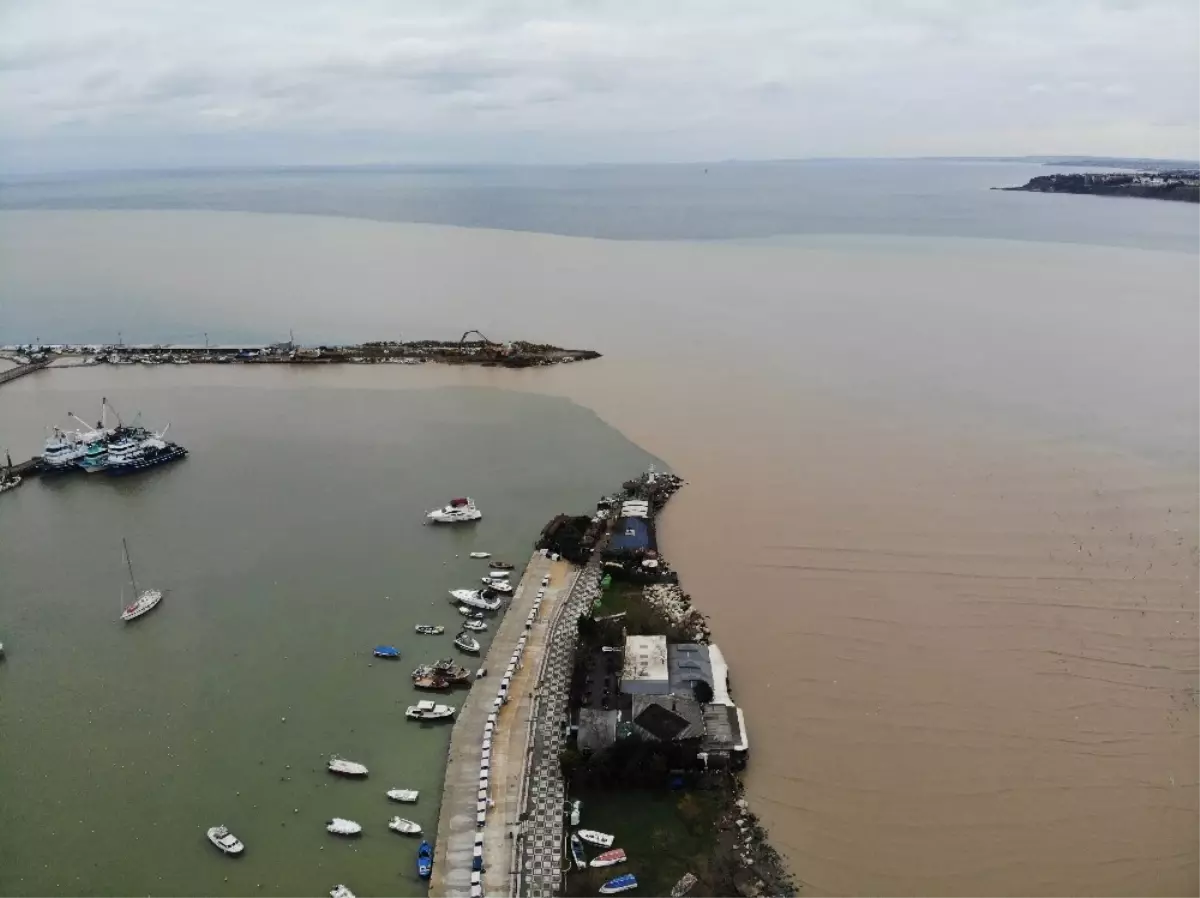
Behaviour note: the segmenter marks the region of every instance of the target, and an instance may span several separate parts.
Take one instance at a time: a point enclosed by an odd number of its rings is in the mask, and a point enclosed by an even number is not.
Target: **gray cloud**
[[[656,160],[769,156],[1072,153],[1196,156],[1200,71],[1196,40],[1200,19],[1195,0],[841,0],[825,3],[790,0],[693,0],[671,4],[602,0],[425,3],[379,0],[334,4],[306,0],[209,0],[194,5],[147,0],[40,0],[0,7],[0,165],[197,164],[222,145],[246,162],[343,161],[589,161],[604,156]],[[357,134],[352,159],[330,134]],[[317,147],[340,158],[306,159]]]

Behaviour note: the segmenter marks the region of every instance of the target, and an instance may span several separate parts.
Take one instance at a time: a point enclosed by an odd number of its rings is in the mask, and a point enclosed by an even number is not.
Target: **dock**
[[[549,634],[563,604],[572,593],[580,569],[564,561],[553,561],[539,553],[534,553],[494,636],[484,664],[489,674],[474,684],[460,710],[452,732],[436,837],[434,866],[429,895],[470,898],[472,863],[477,836],[483,840],[483,895],[510,894],[515,884],[515,845],[526,792],[525,773],[532,743],[531,728]],[[477,826],[477,797],[484,730],[503,674],[521,636],[527,638],[522,662],[509,684],[508,701],[499,709],[493,732],[489,804],[484,827]],[[545,576],[551,578],[534,625],[526,631],[526,622]]]
[[[13,381],[21,377],[44,368],[49,364],[49,360],[44,359],[33,361],[23,364],[19,364],[15,367],[0,372],[0,385]]]

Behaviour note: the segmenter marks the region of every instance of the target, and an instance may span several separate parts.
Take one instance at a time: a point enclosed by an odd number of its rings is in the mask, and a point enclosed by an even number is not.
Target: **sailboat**
[[[126,607],[124,603],[122,590],[122,609],[121,620],[127,622],[134,620],[154,609],[164,596],[160,590],[151,590],[139,591],[132,566],[131,558],[128,551],[127,542],[123,537],[124,558],[127,564],[132,586],[134,601]]]

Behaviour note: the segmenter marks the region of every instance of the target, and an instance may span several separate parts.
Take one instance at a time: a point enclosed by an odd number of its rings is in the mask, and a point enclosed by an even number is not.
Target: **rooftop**
[[[700,738],[705,735],[705,714],[699,703],[689,697],[635,695],[633,699],[631,715],[635,726],[661,741],[678,741]]]
[[[622,677],[624,681],[651,681],[667,683],[669,681],[667,640],[665,636],[653,635],[649,636],[630,636],[626,637]]]

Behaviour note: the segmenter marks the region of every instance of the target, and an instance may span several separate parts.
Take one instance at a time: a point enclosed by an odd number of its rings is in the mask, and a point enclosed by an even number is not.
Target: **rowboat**
[[[636,878],[633,874],[623,874],[623,875],[606,881],[599,889],[600,894],[608,895],[621,893],[636,888],[638,884]]]
[[[627,858],[625,851],[619,848],[607,851],[599,855],[590,862],[590,866],[595,868],[611,866],[620,863],[625,862]]]

